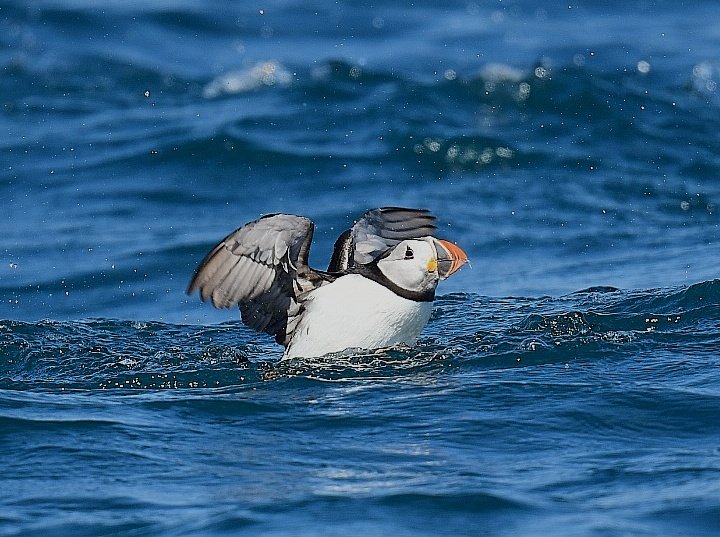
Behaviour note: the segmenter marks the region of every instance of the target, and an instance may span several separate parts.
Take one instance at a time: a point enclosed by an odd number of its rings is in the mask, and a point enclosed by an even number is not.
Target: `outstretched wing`
[[[368,264],[403,240],[420,238],[433,235],[437,228],[434,224],[436,219],[428,210],[393,207],[384,207],[371,210],[365,213],[352,227],[341,234],[336,242],[332,258],[328,268],[328,272],[340,272],[356,265]]]
[[[215,246],[199,265],[187,289],[188,295],[198,290],[203,301],[210,299],[216,308],[227,308],[239,305],[243,322],[253,329],[274,335],[278,342],[285,345],[289,340],[297,319],[303,308],[302,301],[304,294],[328,281],[319,273],[308,268],[307,261],[314,228],[313,223],[307,218],[285,214],[277,214],[263,217],[236,230]]]

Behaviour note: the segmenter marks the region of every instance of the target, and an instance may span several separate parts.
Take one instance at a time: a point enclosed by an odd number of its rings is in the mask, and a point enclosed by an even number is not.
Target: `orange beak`
[[[441,279],[445,279],[461,268],[464,264],[468,262],[468,258],[464,251],[456,245],[445,240],[435,239],[438,265],[438,273]]]

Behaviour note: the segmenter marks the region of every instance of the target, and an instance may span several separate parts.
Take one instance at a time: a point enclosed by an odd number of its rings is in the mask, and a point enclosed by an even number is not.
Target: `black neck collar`
[[[387,288],[400,297],[417,302],[432,302],[435,297],[435,289],[422,292],[408,290],[401,287],[390,280],[379,268],[375,262],[365,265],[360,265],[350,268],[346,273],[352,273],[359,274],[380,284]]]

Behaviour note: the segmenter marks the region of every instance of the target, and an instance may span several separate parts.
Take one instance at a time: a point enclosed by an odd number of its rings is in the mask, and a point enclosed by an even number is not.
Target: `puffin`
[[[437,285],[468,262],[468,257],[456,244],[434,237],[436,218],[429,210],[397,207],[383,207],[369,210],[337,238],[327,271],[309,267],[308,258],[315,226],[309,218],[290,214],[270,214],[248,223],[229,234],[212,249],[199,264],[187,288],[188,296],[198,291],[202,301],[210,300],[215,308],[239,307],[242,320],[249,328],[272,335],[285,348],[282,359],[318,357],[331,354],[414,345],[430,317]]]

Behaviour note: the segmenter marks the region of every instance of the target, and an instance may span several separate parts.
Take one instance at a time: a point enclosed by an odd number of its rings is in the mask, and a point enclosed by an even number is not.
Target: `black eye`
[[[412,249],[408,246],[407,248],[406,246],[406,250],[404,259],[408,260],[414,258],[414,253]]]

